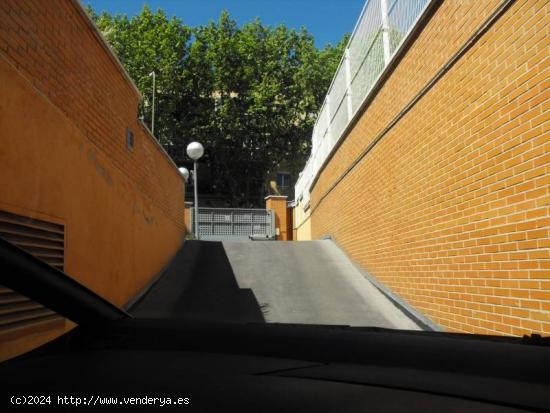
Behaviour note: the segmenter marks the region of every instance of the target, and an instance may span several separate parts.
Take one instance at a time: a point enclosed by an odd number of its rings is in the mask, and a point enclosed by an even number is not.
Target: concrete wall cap
[[[273,199],[286,199],[289,197],[285,195],[270,195],[266,197],[265,196],[264,200]]]

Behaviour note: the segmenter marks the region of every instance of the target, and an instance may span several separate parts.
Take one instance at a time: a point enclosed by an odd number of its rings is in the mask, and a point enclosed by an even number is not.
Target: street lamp
[[[181,168],[178,168],[186,183],[188,182],[188,180],[190,173],[188,169],[184,167],[179,167]]]
[[[195,235],[196,239],[199,239],[198,216],[198,200],[197,177],[197,171],[198,167],[197,162],[204,154],[204,147],[198,142],[191,142],[187,147],[186,151],[188,156],[194,161],[194,167],[193,176],[194,188],[195,220]]]

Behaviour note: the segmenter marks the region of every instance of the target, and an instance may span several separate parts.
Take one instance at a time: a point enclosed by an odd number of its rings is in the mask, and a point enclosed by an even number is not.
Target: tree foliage
[[[347,36],[335,46],[329,45],[322,49],[316,49],[312,36],[303,28],[298,31],[279,25],[274,27],[263,25],[259,19],[238,26],[225,10],[217,20],[201,26],[191,28],[176,18],[168,18],[161,9],[154,12],[145,6],[139,15],[129,18],[124,15],[96,14],[89,8],[90,14],[142,93],[146,97],[143,109],[144,120],[149,124],[151,113],[149,105],[152,87],[151,71],[157,74],[155,135],[177,164],[183,164],[186,159],[184,149],[189,142],[196,140],[205,145],[206,153],[203,163],[208,164],[212,175],[213,190],[226,196],[234,206],[261,205],[266,177],[282,160],[303,165],[310,149],[310,138],[315,118],[347,43]]]

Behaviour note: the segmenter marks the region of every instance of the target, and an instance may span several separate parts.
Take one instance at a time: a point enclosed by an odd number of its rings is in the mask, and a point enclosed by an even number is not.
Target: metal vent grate
[[[0,237],[23,249],[37,258],[62,271],[64,270],[64,226],[11,213],[4,211],[0,211]],[[64,319],[54,312],[18,293],[0,285],[0,342],[12,339],[33,332],[42,331],[64,325]]]

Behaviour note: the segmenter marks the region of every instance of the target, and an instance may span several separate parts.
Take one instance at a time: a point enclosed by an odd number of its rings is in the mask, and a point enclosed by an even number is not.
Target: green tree
[[[145,97],[150,97],[152,85],[149,74],[153,69],[157,74],[157,101],[155,134],[177,164],[185,162],[184,148],[190,141],[197,140],[204,144],[206,153],[203,163],[207,164],[212,174],[213,190],[226,196],[234,206],[258,206],[263,203],[264,185],[267,174],[283,160],[290,160],[301,167],[309,154],[311,133],[316,116],[347,42],[347,36],[335,46],[329,45],[320,50],[315,47],[313,38],[304,27],[299,32],[281,25],[275,27],[263,25],[258,19],[239,26],[224,10],[217,21],[191,29],[176,18],[169,19],[161,10],[153,12],[146,6],[140,14],[131,18],[121,15],[114,16],[104,13],[98,16],[89,11],[97,25],[113,48]],[[145,121],[150,122],[150,110],[144,107]]]
[[[145,5],[140,14],[130,19],[124,15],[111,16],[107,12],[95,17],[96,24],[119,58],[144,97],[142,114],[147,125],[151,124],[152,79],[151,72],[156,73],[155,134],[161,143],[172,157],[182,148],[179,135],[183,127],[181,115],[187,108],[180,106],[185,103],[182,86],[184,74],[182,70],[191,38],[191,29],[175,18],[168,19],[165,13],[159,9],[154,13]]]

